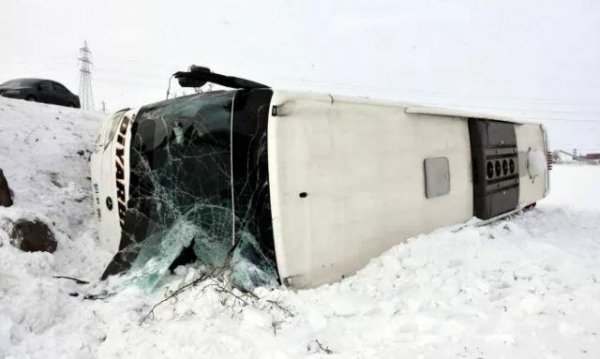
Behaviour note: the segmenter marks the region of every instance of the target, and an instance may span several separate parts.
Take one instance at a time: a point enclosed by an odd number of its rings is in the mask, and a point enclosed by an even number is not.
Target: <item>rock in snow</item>
[[[255,289],[254,296],[230,290],[220,281],[200,281],[202,270],[191,265],[178,268],[149,295],[125,283],[96,281],[112,257],[98,246],[90,196],[88,160],[76,152],[89,149],[103,115],[82,111],[0,98],[0,157],[5,174],[19,200],[10,208],[0,207],[0,358],[282,358],[323,357],[352,358],[600,358],[600,166],[554,166],[551,195],[530,212],[486,226],[444,229],[416,237],[387,251],[358,273],[342,281],[310,290]],[[55,253],[21,251],[9,245],[11,224],[23,218],[51,223],[58,245]],[[197,284],[154,307],[187,283]],[[83,285],[54,276],[68,276],[92,281]]]
[[[39,220],[20,219],[15,223],[10,235],[11,240],[11,244],[24,251],[31,252],[42,251],[52,253],[56,250],[57,244],[53,233],[47,224]]]
[[[9,189],[8,183],[5,177],[2,169],[0,169],[0,206],[8,207],[12,206],[13,203],[10,188]]]

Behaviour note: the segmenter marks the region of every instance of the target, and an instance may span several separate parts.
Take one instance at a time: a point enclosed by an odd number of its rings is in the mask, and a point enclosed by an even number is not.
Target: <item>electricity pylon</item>
[[[91,77],[91,70],[92,64],[91,57],[91,53],[87,45],[87,41],[84,41],[84,44],[82,48],[80,48],[80,55],[78,59],[80,63],[80,72],[79,95],[81,108],[87,110],[94,110],[94,104],[92,88]]]

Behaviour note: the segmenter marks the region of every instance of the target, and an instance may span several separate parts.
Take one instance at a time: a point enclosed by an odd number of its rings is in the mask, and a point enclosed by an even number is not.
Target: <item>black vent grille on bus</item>
[[[473,170],[474,214],[477,218],[486,219],[508,212],[516,208],[518,204],[519,191],[518,156],[514,123],[477,119],[469,119],[469,128],[471,144]]]

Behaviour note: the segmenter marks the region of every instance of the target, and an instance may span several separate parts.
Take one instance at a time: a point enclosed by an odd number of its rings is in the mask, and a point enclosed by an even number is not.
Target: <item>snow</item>
[[[0,98],[0,163],[15,194],[15,206],[0,209],[0,358],[186,358],[197,357],[220,358],[378,357],[439,358],[594,358],[600,355],[600,166],[556,165],[551,176],[552,193],[533,210],[484,227],[451,227],[416,237],[387,251],[358,273],[338,283],[302,291],[258,288],[254,296],[227,289],[227,284],[215,280],[201,281],[152,309],[162,298],[201,276],[200,270],[192,266],[180,267],[150,295],[130,286],[105,299],[102,292],[119,283],[96,283],[110,257],[97,243],[90,193],[88,158],[91,140],[104,114]],[[24,253],[9,245],[10,222],[22,217],[42,219],[53,227],[59,244],[56,253]],[[77,285],[73,281],[54,278],[58,274],[92,281],[91,285]],[[84,299],[86,294],[98,294],[98,299]]]

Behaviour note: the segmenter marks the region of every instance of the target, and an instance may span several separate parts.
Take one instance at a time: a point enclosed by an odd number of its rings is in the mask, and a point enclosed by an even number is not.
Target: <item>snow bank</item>
[[[203,281],[152,309],[162,298],[202,275],[195,267],[181,267],[150,296],[131,288],[103,298],[104,284],[77,285],[72,281],[52,277],[65,274],[94,282],[110,259],[96,243],[89,191],[87,151],[102,115],[0,98],[0,162],[15,193],[15,207],[0,209],[0,358],[109,358],[113,357],[174,358],[262,358],[330,357],[485,358],[569,358],[600,357],[600,187],[600,166],[554,166],[551,196],[530,212],[482,228],[448,228],[415,238],[384,253],[357,274],[341,282],[311,290],[256,289],[257,298],[238,292],[228,292],[221,282]],[[23,253],[7,244],[10,221],[24,216],[41,218],[53,226],[59,243],[57,253]],[[99,295],[94,300],[83,297],[90,293]]]

